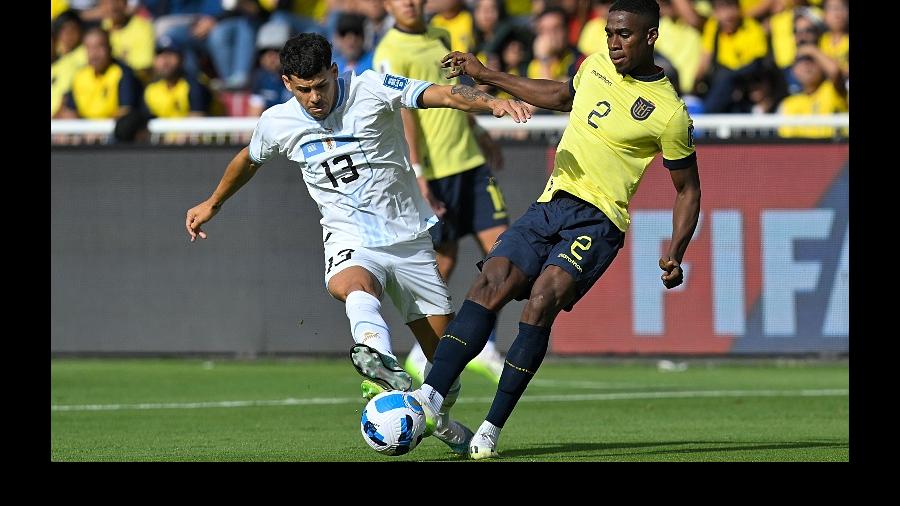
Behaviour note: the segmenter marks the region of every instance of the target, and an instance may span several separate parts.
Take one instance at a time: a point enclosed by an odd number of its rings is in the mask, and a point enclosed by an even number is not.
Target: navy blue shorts
[[[520,300],[529,298],[533,283],[549,264],[561,267],[574,277],[576,285],[576,296],[564,310],[570,311],[576,302],[582,298],[606,270],[624,244],[625,234],[598,208],[566,192],[558,191],[550,202],[535,202],[531,204],[525,214],[515,221],[508,230],[500,236],[498,242],[485,258],[505,257],[528,276],[529,284],[515,299]],[[479,269],[484,262],[478,262]]]
[[[456,241],[469,234],[476,234],[484,230],[509,223],[507,209],[501,192],[489,168],[484,164],[467,171],[428,182],[430,190],[435,197],[445,203],[447,212],[437,225],[433,226],[430,230],[435,248]]]

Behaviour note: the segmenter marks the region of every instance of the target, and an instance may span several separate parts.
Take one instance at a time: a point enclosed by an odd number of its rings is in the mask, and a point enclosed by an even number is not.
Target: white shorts
[[[439,272],[430,234],[426,232],[417,238],[410,241],[383,247],[373,247],[347,246],[336,241],[324,244],[325,264],[325,287],[334,275],[351,266],[361,266],[375,276],[407,323],[432,315],[445,315],[453,312],[450,293]]]

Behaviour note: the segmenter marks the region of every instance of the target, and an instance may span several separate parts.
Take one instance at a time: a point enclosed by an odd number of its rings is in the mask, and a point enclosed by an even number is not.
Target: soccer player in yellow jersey
[[[502,158],[498,148],[484,129],[476,128],[475,118],[461,110],[437,108],[424,110],[401,110],[411,163],[417,171],[420,190],[441,221],[431,231],[441,277],[447,281],[455,267],[459,240],[471,233],[484,255],[508,227],[508,216],[502,194],[492,175],[491,168],[501,168]],[[451,49],[447,31],[426,25],[424,11],[425,0],[385,0],[384,7],[395,19],[395,25],[384,36],[374,52],[373,70],[417,79],[454,85],[460,83],[458,78],[445,79],[441,70],[441,60]],[[482,354],[468,366],[498,383],[503,361],[494,345],[495,338],[493,333]],[[416,343],[405,364],[407,371],[420,382],[425,378],[427,362],[420,346]]]
[[[433,357],[433,367],[422,388],[413,392],[425,408],[426,418],[433,417],[452,381],[483,346],[496,318],[496,312],[512,299],[528,299],[521,317],[518,335],[509,350],[496,395],[485,420],[472,439],[468,455],[475,459],[498,457],[496,449],[500,431],[544,358],[548,345],[551,325],[561,310],[570,310],[611,264],[622,244],[630,224],[629,203],[652,159],[661,152],[677,193],[673,210],[673,236],[667,252],[659,260],[662,282],[668,290],[683,283],[681,263],[697,223],[700,209],[700,184],[692,135],[692,124],[684,104],[652,57],[658,35],[659,9],[656,0],[618,0],[611,6],[606,29],[608,50],[587,57],[572,81],[533,80],[488,70],[471,54],[450,53],[444,64],[457,66],[477,82],[491,84],[535,106],[572,113],[558,147],[552,173],[543,193],[500,239],[488,255],[454,320],[448,325]]]

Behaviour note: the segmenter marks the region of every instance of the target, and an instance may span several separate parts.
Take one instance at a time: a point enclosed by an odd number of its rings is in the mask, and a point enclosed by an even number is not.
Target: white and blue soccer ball
[[[386,391],[375,396],[369,401],[362,412],[360,429],[364,439],[368,445],[376,451],[385,455],[396,456],[403,455],[414,449],[423,437],[425,426],[425,417],[423,407],[410,393],[398,391]]]

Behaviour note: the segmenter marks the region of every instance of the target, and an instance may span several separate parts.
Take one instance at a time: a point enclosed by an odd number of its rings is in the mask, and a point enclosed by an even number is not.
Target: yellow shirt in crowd
[[[435,15],[430,22],[431,26],[445,30],[450,34],[451,50],[463,52],[469,52],[474,48],[475,44],[474,26],[472,15],[467,10],[462,10],[453,18],[447,19],[440,15]]]
[[[718,33],[718,47],[716,61],[721,65],[732,70],[740,68],[752,62],[757,58],[765,56],[768,48],[766,35],[761,25],[753,19],[744,17],[741,25],[734,34]],[[715,45],[718,23],[715,18],[709,18],[704,27],[702,40],[704,52],[712,53]]]
[[[152,22],[142,17],[133,15],[123,28],[113,29],[111,20],[107,19],[103,20],[102,27],[109,32],[113,57],[121,60],[131,67],[134,71],[143,71],[152,68],[154,56],[154,31]]]
[[[831,81],[826,80],[812,94],[800,93],[789,96],[781,102],[778,113],[786,115],[814,115],[819,114],[823,115],[840,113],[849,111],[846,100],[837,90]],[[779,128],[778,132],[781,137],[827,138],[834,137],[835,129],[831,127],[818,127],[787,126]]]
[[[87,55],[86,50],[83,45],[79,45],[76,49],[61,57],[51,64],[51,118],[57,114],[63,101],[64,95],[71,90],[72,84],[76,71],[87,64]]]

